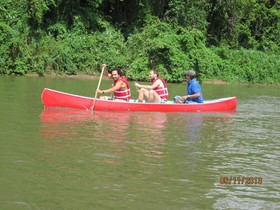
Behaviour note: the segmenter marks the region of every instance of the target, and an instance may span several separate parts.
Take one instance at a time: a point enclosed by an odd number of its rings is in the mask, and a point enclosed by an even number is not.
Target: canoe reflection
[[[227,135],[226,133],[220,132],[225,128],[233,125],[236,113],[234,110],[230,112],[222,112],[200,113],[190,113],[172,114],[168,116],[168,129],[175,130],[174,136],[175,138],[193,141],[196,140],[201,140],[207,134],[223,135]]]
[[[167,117],[167,113],[146,113],[124,112],[99,111],[95,112],[75,109],[44,109],[41,114],[41,121],[44,127],[48,126],[54,128],[65,125],[70,126],[74,128],[78,125],[82,124],[86,125],[87,121],[94,131],[94,136],[98,136],[97,133],[100,134],[100,138],[104,140],[106,136],[113,140],[125,140],[129,137],[129,133],[130,133],[127,129],[131,130],[134,134],[147,137],[151,137],[154,135],[160,135],[162,129],[166,128]],[[70,132],[73,129],[66,129]],[[124,137],[119,139],[119,136]]]
[[[92,119],[92,112],[90,111],[75,109],[53,109],[49,108],[51,109],[44,109],[41,114],[41,122],[44,123],[68,123],[78,121],[88,121]]]
[[[146,141],[151,142],[160,140],[160,141],[176,137],[181,138],[183,136],[188,139],[200,139],[203,129],[210,126],[218,131],[235,117],[235,112],[207,113],[149,113],[98,111],[94,112],[90,111],[74,109],[44,109],[41,114],[41,121],[43,125],[43,129],[41,131],[46,138],[52,138],[58,135],[65,134],[65,135],[81,131],[90,135],[96,140],[108,140],[117,142],[134,141]],[[78,127],[81,130],[77,130]],[[84,136],[80,136],[81,139]]]
[[[67,156],[69,160],[77,158],[86,161],[90,161],[114,164],[129,164],[134,161],[135,167],[144,167],[143,173],[153,173],[157,167],[161,167],[164,163],[164,159],[170,154],[170,148],[177,148],[192,141],[195,145],[196,140],[201,140],[209,130],[216,131],[214,135],[220,135],[224,136],[228,135],[227,130],[222,130],[226,125],[231,126],[234,121],[230,120],[235,117],[235,113],[151,113],[123,112],[98,111],[94,112],[90,111],[70,109],[44,109],[41,114],[42,127],[40,131],[45,142],[46,150],[51,154],[55,154],[56,158],[63,156]]]
[[[56,149],[60,148],[58,152],[51,152],[62,154],[66,152],[70,145],[79,150],[79,147],[85,147],[95,155],[94,161],[115,164],[122,164],[131,160],[135,160],[136,156],[146,157],[138,160],[141,165],[158,165],[151,159],[162,158],[166,136],[164,131],[167,127],[167,113],[147,113],[98,111],[94,112],[82,110],[48,109],[44,109],[41,114],[42,129],[40,130],[42,137],[46,140],[45,144],[50,148]],[[61,152],[62,147],[67,147]],[[59,144],[58,148],[54,147]]]

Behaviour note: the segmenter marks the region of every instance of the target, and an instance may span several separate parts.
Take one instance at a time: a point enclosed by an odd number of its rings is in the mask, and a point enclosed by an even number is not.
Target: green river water
[[[238,97],[238,107],[235,113],[148,113],[126,112],[95,112],[80,110],[54,110],[44,109],[41,100],[41,93],[45,87],[80,95],[93,96],[98,80],[92,80],[69,78],[13,77],[0,76],[0,210],[25,209],[47,210],[90,209],[143,209],[147,210],[162,209],[178,210],[183,209],[280,209],[280,86],[216,85],[202,84],[204,99],[211,99],[234,96]],[[170,96],[183,95],[185,91],[185,84],[169,84]],[[111,81],[103,80],[100,89],[111,88]],[[233,178],[230,184],[221,183],[222,177]],[[137,93],[133,88],[134,98]]]

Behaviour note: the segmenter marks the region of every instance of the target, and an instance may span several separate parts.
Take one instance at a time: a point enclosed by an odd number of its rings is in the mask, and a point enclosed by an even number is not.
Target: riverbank
[[[100,78],[100,76],[98,75],[92,75],[81,73],[79,73],[75,75],[59,74],[53,73],[49,73],[42,75],[40,75],[36,73],[29,73],[24,75],[24,76],[33,77],[47,77],[52,78],[56,77],[65,78],[82,79],[87,80],[96,80]],[[218,84],[216,85],[225,84],[234,84],[249,85],[268,86],[275,86],[279,87],[280,85],[280,84],[267,84],[249,83],[231,82],[232,83],[221,80],[205,80],[207,81],[203,81],[203,83],[208,84]],[[103,76],[102,79],[105,80],[109,80],[109,78],[105,76]]]

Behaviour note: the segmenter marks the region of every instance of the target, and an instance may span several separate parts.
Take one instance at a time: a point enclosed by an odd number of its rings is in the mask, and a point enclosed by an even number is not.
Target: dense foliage
[[[91,74],[96,74],[100,69],[101,64],[106,63],[110,69],[117,66],[123,69],[129,79],[142,80],[148,79],[148,69],[158,69],[162,77],[171,82],[180,82],[184,71],[192,67],[197,71],[201,80],[210,79],[219,79],[227,81],[238,81],[256,83],[280,83],[280,0],[191,0],[185,1],[177,0],[58,0],[0,0],[0,74],[17,75],[22,75],[33,72],[43,75],[49,72],[76,74],[80,72]]]

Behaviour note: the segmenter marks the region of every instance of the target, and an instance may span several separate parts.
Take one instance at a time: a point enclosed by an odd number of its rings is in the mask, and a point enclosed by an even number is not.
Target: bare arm
[[[104,66],[104,75],[111,79],[112,79],[112,76],[108,71],[106,64],[102,64],[102,69]]]
[[[117,84],[111,88],[110,89],[104,90],[97,89],[97,93],[103,93],[104,94],[113,92],[120,89],[121,88],[122,88],[123,83],[124,82],[121,81],[117,82]]]
[[[156,82],[151,85],[141,85],[137,83],[135,83],[135,86],[139,88],[151,89],[155,89],[156,88],[160,85],[160,80],[157,80]]]

